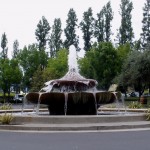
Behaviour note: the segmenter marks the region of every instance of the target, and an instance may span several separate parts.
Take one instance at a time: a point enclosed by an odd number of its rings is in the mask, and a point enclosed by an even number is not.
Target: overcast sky
[[[49,23],[51,27],[55,18],[60,18],[62,22],[62,28],[63,30],[66,25],[66,21],[68,12],[71,7],[75,10],[77,17],[79,21],[77,22],[80,22],[83,16],[83,12],[87,11],[89,7],[92,7],[94,18],[96,15],[109,0],[0,0],[0,40],[2,35],[5,31],[8,40],[9,56],[11,55],[11,51],[13,46],[13,42],[17,39],[19,42],[19,48],[23,48],[25,44],[26,45],[36,42],[35,33],[39,20],[41,20],[42,16],[45,16]],[[143,8],[145,1],[146,0],[132,0],[134,8],[132,12],[132,24],[133,26],[136,39],[138,39],[141,32],[141,26],[142,28],[141,22],[143,17],[142,13],[143,13],[142,7]],[[119,5],[121,1],[122,0],[110,0],[114,14],[114,18],[112,22],[112,31],[115,33],[114,38],[116,37],[116,29],[118,29],[120,25]],[[82,35],[81,34],[80,39],[82,39]]]

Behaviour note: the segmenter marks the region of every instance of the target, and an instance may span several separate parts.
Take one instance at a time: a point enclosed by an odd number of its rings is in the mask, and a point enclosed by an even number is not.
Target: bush
[[[12,105],[8,103],[3,104],[1,107],[0,105],[0,110],[8,110],[12,109]]]
[[[4,115],[0,115],[0,120],[1,124],[10,124],[14,117],[13,118],[12,114],[7,114],[5,113]]]
[[[134,109],[138,109],[143,107],[142,106],[139,102],[131,102],[128,106],[128,108]]]
[[[148,110],[147,108],[146,115],[146,120],[150,121],[150,107]]]

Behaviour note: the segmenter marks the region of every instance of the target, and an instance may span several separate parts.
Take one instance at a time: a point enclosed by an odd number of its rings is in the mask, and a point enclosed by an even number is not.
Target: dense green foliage
[[[68,70],[68,65],[67,61],[68,51],[66,49],[62,49],[56,54],[58,55],[54,58],[51,58],[49,59],[47,67],[44,71],[45,75],[46,74],[48,73],[49,75],[47,80],[59,78],[63,76]]]
[[[67,72],[68,68],[67,63],[67,59],[68,51],[65,49],[60,49],[62,50],[58,51],[56,57],[51,57],[48,62],[48,64],[45,70],[43,71],[40,69],[37,70],[34,74],[32,80],[32,89],[30,90],[34,91],[38,91],[43,87],[44,83],[50,80],[59,78],[63,76]]]
[[[11,85],[13,85],[20,84],[20,83],[22,79],[22,72],[20,68],[19,69],[18,61],[14,59],[8,60],[10,59],[0,59],[0,86],[4,93],[4,97],[6,93],[10,94],[10,89]]]
[[[133,86],[138,90],[140,95],[142,95],[145,89],[149,88],[150,84],[150,51],[143,52],[133,51],[127,58],[125,61],[125,63],[123,65],[122,70],[118,78],[119,79],[118,81],[120,82],[117,82],[125,88],[125,91],[128,86]]]
[[[118,57],[119,65],[118,63],[119,72],[121,72],[122,66],[123,65],[125,60],[127,59],[129,54],[132,52],[131,45],[128,43],[126,43],[126,44],[118,46],[117,49]]]
[[[41,70],[40,64],[41,66],[41,62],[45,67],[47,64],[47,56],[45,52],[43,51],[39,51],[36,45],[32,44],[34,45],[29,45],[28,47],[24,47],[23,50],[21,50],[18,57],[20,66],[22,67],[24,75],[23,80],[23,86],[26,87],[30,87],[30,86],[32,79],[33,75],[36,71],[38,68],[39,66]]]
[[[113,78],[117,75],[118,71],[118,57],[117,52],[113,46],[110,42],[106,42],[104,43],[100,43],[96,46],[92,47],[91,50],[87,52],[84,58],[79,61],[81,74],[88,78],[93,78],[97,80],[99,84],[99,88],[104,89],[108,89],[109,87],[112,83]]]

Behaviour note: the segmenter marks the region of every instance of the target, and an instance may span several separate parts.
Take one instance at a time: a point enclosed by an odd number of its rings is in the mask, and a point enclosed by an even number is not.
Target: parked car
[[[145,93],[147,94],[144,94],[144,96],[150,97],[150,94],[149,93]]]
[[[132,92],[128,95],[130,95],[130,97],[139,97],[139,93],[137,92]]]
[[[13,99],[14,102],[22,102],[24,97],[24,95],[22,94],[15,94],[14,98]]]

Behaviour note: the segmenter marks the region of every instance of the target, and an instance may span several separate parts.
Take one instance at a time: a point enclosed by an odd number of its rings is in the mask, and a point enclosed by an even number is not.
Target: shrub
[[[0,110],[8,110],[12,109],[12,105],[8,103],[3,104],[1,107],[0,105]]]
[[[150,121],[150,107],[148,110],[147,108],[146,115],[146,120]]]
[[[13,118],[12,114],[7,114],[5,113],[4,115],[0,115],[0,122],[3,124],[10,124],[14,117]]]
[[[131,102],[128,106],[128,108],[134,109],[138,109],[143,107],[142,106],[139,102]]]

